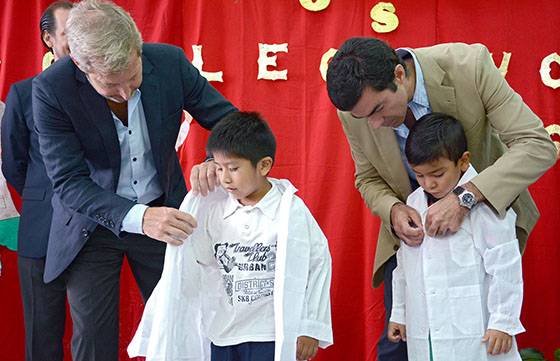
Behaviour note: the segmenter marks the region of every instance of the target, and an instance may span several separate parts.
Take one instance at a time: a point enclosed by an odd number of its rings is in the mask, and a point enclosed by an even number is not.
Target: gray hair
[[[87,73],[95,73],[104,75],[111,74],[121,71],[128,66],[132,51],[136,51],[140,56],[142,51],[142,37],[136,25],[130,15],[122,8],[109,1],[91,0],[83,0],[75,5],[70,12],[66,25],[66,32],[71,55],[79,65],[80,69]]]

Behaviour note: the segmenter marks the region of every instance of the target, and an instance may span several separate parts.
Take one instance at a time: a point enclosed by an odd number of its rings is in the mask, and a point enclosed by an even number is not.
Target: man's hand
[[[154,239],[174,245],[181,245],[186,238],[192,233],[197,224],[195,218],[191,215],[169,207],[148,207],[144,214],[142,227],[144,234]]]
[[[457,195],[450,193],[443,198],[439,200],[430,207],[426,216],[426,231],[429,236],[443,236],[447,234],[452,234],[458,231],[463,221],[464,217],[468,214],[469,210],[466,208],[459,205],[459,201]]]
[[[421,218],[416,210],[402,203],[397,203],[392,206],[390,215],[391,219],[391,224],[396,235],[409,246],[418,246],[422,243],[424,236],[423,228]]]
[[[216,172],[217,166],[215,162],[210,160],[194,166],[191,170],[190,179],[191,187],[192,187],[191,191],[196,195],[201,194],[205,197],[211,191],[219,184],[219,180]]]
[[[299,336],[297,339],[297,350],[296,357],[298,361],[302,361],[311,359],[315,357],[317,353],[318,349],[318,340],[307,336]]]
[[[506,333],[496,330],[488,329],[483,337],[482,342],[487,343],[487,352],[492,355],[496,355],[509,352],[512,346],[512,337]]]
[[[388,336],[389,341],[396,343],[400,341],[406,342],[406,327],[405,325],[393,322],[389,322],[388,327],[388,333],[387,338]]]

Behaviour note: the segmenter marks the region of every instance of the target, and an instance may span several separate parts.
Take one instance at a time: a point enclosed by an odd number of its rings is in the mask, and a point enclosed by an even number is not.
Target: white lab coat
[[[453,235],[435,238],[426,235],[420,247],[409,247],[403,241],[397,253],[397,266],[393,274],[393,305],[391,321],[406,325],[408,356],[410,361],[429,361],[429,334],[431,339],[434,361],[450,361],[521,360],[514,338],[513,347],[509,353],[496,356],[489,355],[486,351],[486,344],[480,341],[487,329],[495,329],[514,335],[525,331],[519,320],[521,310],[523,290],[520,253],[515,231],[515,213],[510,209],[502,220],[484,202],[472,209],[464,220],[459,231]],[[425,192],[420,187],[408,197],[407,204],[419,211],[424,225],[428,207]],[[478,174],[471,165],[458,184],[464,184]]]
[[[325,348],[333,344],[330,303],[331,259],[326,238],[304,203],[295,195],[296,189],[289,181],[269,178],[278,188],[282,194],[279,210],[279,229],[277,244],[274,293],[275,327],[275,361],[295,361],[297,336],[304,335],[318,339],[320,347]],[[162,277],[147,302],[142,318],[135,335],[128,347],[129,357],[145,356],[147,361],[210,361],[210,343],[205,335],[213,316],[212,307],[225,293],[217,263],[215,267],[203,266],[196,261],[198,255],[204,255],[206,246],[198,242],[204,238],[204,230],[198,227],[182,246],[167,246]],[[226,201],[228,194],[219,188],[206,197],[194,196],[190,192],[185,198],[180,209],[195,216],[200,225],[214,203]]]

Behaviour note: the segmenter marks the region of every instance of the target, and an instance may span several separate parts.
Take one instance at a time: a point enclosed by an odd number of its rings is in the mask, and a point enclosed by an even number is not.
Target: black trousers
[[[392,274],[397,264],[396,257],[394,254],[386,263],[384,269],[384,301],[386,314],[384,330],[377,344],[378,356],[378,361],[408,361],[406,344],[405,342],[393,343],[387,337],[387,329],[392,307]]]
[[[274,361],[275,346],[275,342],[248,342],[230,346],[216,346],[211,343],[211,361]]]
[[[45,262],[45,258],[29,258],[18,255],[18,270],[24,315],[25,337],[25,361],[63,361],[63,336],[65,327],[66,305],[66,289],[63,280],[58,279],[48,284],[43,283],[43,278]]]
[[[73,335],[71,345],[73,361],[118,361],[120,276],[123,260],[126,256],[145,302],[155,287],[162,273],[165,250],[165,243],[154,240],[146,236],[135,234],[130,234],[121,239],[103,227],[99,226],[68,268],[61,276],[66,284],[71,314],[73,322]]]

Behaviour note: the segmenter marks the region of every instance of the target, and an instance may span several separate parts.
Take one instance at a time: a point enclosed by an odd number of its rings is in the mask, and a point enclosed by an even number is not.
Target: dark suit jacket
[[[18,233],[18,255],[26,257],[41,258],[46,256],[49,233],[51,224],[52,210],[51,204],[52,190],[51,182],[47,175],[43,161],[39,151],[38,135],[35,130],[32,112],[32,83],[33,77],[13,84],[8,95],[5,112],[2,121],[1,137],[2,155],[2,171],[6,179],[16,190],[22,198],[22,207]]]
[[[120,148],[114,123],[106,100],[93,89],[83,72],[78,69],[69,57],[58,61],[37,77],[33,83],[33,113],[35,117],[41,151],[54,190],[53,203],[53,217],[44,276],[45,282],[51,281],[67,268],[98,225],[102,225],[120,237],[122,220],[135,202],[116,195],[120,166]],[[199,73],[186,58],[182,50],[173,46],[161,44],[144,44],[142,57],[143,79],[140,90],[155,165],[164,196],[164,205],[178,208],[186,193],[185,182],[174,147],[178,133],[183,109],[188,111],[202,126],[208,129],[227,113],[236,110]]]

